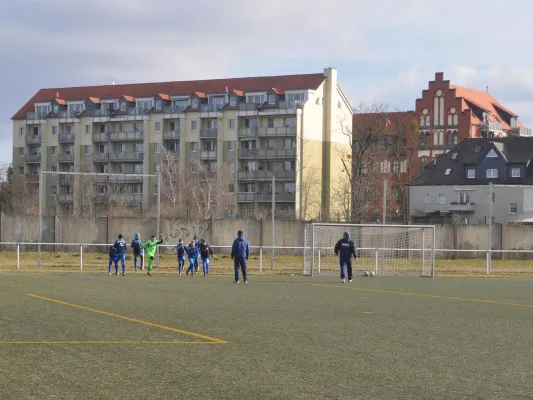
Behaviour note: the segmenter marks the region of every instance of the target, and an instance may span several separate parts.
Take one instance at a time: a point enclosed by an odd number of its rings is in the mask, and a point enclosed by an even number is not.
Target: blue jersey
[[[117,239],[114,245],[117,254],[122,254],[126,252],[127,245],[124,239]]]
[[[136,254],[140,254],[141,252],[141,250],[142,244],[140,239],[134,239],[131,244],[131,247],[134,253]]]
[[[177,252],[177,256],[180,258],[184,257],[187,251],[187,249],[185,245],[183,244],[179,244],[176,246]]]
[[[188,246],[187,250],[187,254],[189,258],[190,259],[197,259],[199,255],[198,248],[195,246]]]

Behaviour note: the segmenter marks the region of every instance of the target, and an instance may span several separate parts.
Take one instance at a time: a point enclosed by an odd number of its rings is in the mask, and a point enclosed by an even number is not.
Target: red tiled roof
[[[97,104],[101,103],[100,102],[100,99],[95,97],[90,97],[88,98],[92,103]]]
[[[276,88],[271,88],[271,90],[275,93],[279,95],[284,95],[285,91],[284,93],[284,90]]]
[[[451,90],[455,88],[456,96],[462,98],[462,112],[470,108],[469,103],[483,110],[493,116],[497,116],[501,120],[503,129],[510,129],[510,126],[505,121],[506,118],[502,118],[502,114],[506,114],[512,117],[518,117],[517,115],[506,108],[486,91],[480,91],[458,86],[450,85]],[[478,119],[474,117],[477,123],[482,123]]]
[[[170,100],[170,96],[166,94],[163,94],[159,93],[158,95],[161,99],[169,101]]]
[[[245,93],[243,91],[234,89],[230,92],[236,93],[235,94],[240,97],[245,97]]]
[[[132,96],[122,95],[121,98],[124,98],[126,101],[131,102],[135,102],[135,97]]]
[[[83,101],[92,96],[101,99],[118,99],[126,93],[134,97],[146,97],[155,96],[159,93],[167,93],[172,96],[184,96],[189,95],[195,91],[201,91],[205,93],[225,93],[225,87],[237,87],[243,92],[266,91],[273,87],[282,88],[286,90],[302,90],[309,89],[316,90],[326,80],[323,73],[310,74],[275,76],[205,80],[131,84],[119,85],[91,86],[81,87],[40,89],[11,119],[24,119],[27,112],[34,112],[34,102],[47,102],[55,98],[56,93],[61,89],[61,96],[68,101]]]
[[[67,104],[66,100],[57,98],[54,100],[60,105],[65,105]]]
[[[203,98],[203,99],[207,98],[207,94],[202,92],[196,91],[194,91],[193,94],[196,94],[199,98]]]

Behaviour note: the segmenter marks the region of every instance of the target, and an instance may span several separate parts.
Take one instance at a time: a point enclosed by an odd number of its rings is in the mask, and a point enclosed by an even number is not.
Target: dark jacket
[[[214,255],[212,250],[210,246],[206,243],[202,243],[199,247],[200,254],[202,258],[208,258],[210,253],[212,257]]]
[[[249,245],[248,241],[243,237],[245,236],[239,236],[238,238],[234,240],[232,247],[232,251],[231,256],[233,258],[243,258],[247,260],[249,256]]]
[[[176,246],[177,252],[177,256],[180,257],[184,257],[187,251],[187,247],[183,244],[179,244]]]
[[[334,251],[335,251],[335,255],[339,255],[339,261],[349,261],[352,257],[357,258],[356,250],[355,245],[353,241],[349,239],[344,238],[339,240],[335,246]]]
[[[117,254],[121,254],[126,252],[127,245],[124,239],[117,239],[114,245]]]
[[[141,253],[141,250],[142,244],[140,239],[134,239],[131,244],[131,247],[134,252],[134,253],[139,254]]]
[[[109,257],[115,257],[116,253],[116,250],[114,245],[112,245],[111,247],[110,245],[109,252]]]

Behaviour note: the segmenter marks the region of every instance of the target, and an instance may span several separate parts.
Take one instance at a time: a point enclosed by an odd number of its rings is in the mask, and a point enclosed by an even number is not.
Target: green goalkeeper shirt
[[[153,257],[155,255],[156,249],[159,244],[163,243],[163,241],[162,239],[158,241],[154,241],[150,240],[146,242],[143,246],[143,247],[146,251],[146,253],[149,257]]]

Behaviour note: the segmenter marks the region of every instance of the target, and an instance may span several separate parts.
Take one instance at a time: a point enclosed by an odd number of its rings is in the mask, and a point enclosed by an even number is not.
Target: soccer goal
[[[360,273],[373,271],[380,275],[404,275],[434,277],[435,261],[435,226],[409,225],[346,224],[316,223],[306,224],[304,236],[304,259],[303,274],[313,276],[339,274],[339,262],[334,253],[334,247],[338,240],[342,238],[344,232],[348,232],[357,249],[358,260],[353,263],[354,273]]]

